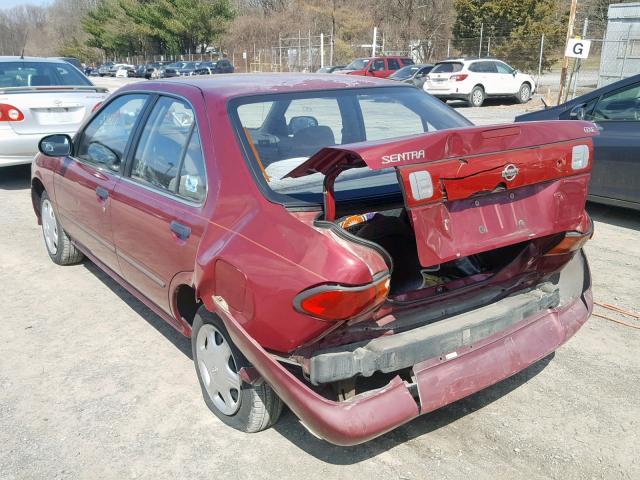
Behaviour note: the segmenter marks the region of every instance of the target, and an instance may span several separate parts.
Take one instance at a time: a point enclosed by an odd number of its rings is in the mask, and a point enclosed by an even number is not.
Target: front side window
[[[499,62],[495,62],[495,63],[498,73],[503,74],[513,74],[514,70],[514,69],[503,63]]]
[[[195,124],[194,112],[184,101],[167,97],[161,97],[155,105],[143,129],[134,157],[130,173],[131,177],[160,189],[171,191],[175,191],[180,164],[183,157]]]
[[[147,99],[146,95],[133,94],[129,95],[123,95],[115,99],[102,109],[91,121],[82,134],[76,149],[76,157],[82,160],[98,166],[104,166],[114,171],[118,171],[123,159],[125,149],[137,120]]]
[[[385,69],[385,61],[382,59],[378,59],[373,62],[372,70],[375,71],[384,71]]]
[[[349,70],[362,70],[366,67],[369,62],[369,59],[365,58],[361,58],[353,61],[344,69]]]
[[[288,173],[324,147],[374,140],[389,139],[444,129],[471,125],[468,121],[441,102],[412,87],[385,87],[336,90],[317,92],[296,92],[235,99],[230,109],[232,119],[238,124],[236,130],[258,181],[265,184],[277,196],[276,201],[321,203],[323,175],[319,173],[296,179],[285,178]],[[361,198],[373,195],[400,192],[394,169],[375,171],[364,168],[356,168],[345,172],[338,177],[334,188],[339,198]]]
[[[599,121],[640,121],[640,83],[636,83],[621,90],[605,95],[596,105],[589,119]]]

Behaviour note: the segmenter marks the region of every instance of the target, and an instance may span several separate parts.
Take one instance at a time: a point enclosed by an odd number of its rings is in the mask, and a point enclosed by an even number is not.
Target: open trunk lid
[[[335,202],[333,186],[338,175],[346,169],[367,167],[373,170],[395,167],[415,233],[420,263],[425,268],[462,257],[539,237],[567,231],[578,230],[583,221],[584,210],[593,155],[592,136],[597,135],[597,128],[590,122],[576,121],[523,122],[517,125],[479,127],[445,130],[387,141],[366,142],[324,148],[285,176],[295,178],[316,173],[324,173],[325,220],[335,221]]]

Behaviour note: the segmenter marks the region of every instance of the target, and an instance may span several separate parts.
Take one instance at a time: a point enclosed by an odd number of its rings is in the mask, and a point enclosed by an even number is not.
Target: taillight
[[[465,80],[468,76],[468,74],[456,74],[454,75],[453,75],[449,78],[453,81],[461,81]]]
[[[570,253],[578,250],[584,246],[588,240],[592,238],[594,233],[593,223],[588,216],[585,216],[585,221],[589,223],[585,233],[579,231],[567,232],[562,240],[558,244],[544,255],[561,255]]]
[[[101,107],[102,103],[103,102],[99,102],[95,104],[91,111],[91,113],[93,113],[99,109]]]
[[[389,293],[390,281],[389,275],[371,284],[355,287],[340,285],[322,285],[302,292],[294,299],[294,307],[299,311],[324,320],[335,321],[347,320],[374,308],[385,301]]]
[[[7,104],[0,104],[0,122],[16,122],[24,120],[24,116],[22,112],[17,108],[11,105]]]

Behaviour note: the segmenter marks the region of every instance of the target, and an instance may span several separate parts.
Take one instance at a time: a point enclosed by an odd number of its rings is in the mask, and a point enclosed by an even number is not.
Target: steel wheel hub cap
[[[474,103],[479,104],[482,98],[482,96],[481,92],[476,91],[473,96]]]
[[[49,252],[53,255],[57,254],[58,243],[58,229],[54,211],[49,200],[45,200],[42,204],[42,227],[46,245]]]
[[[206,324],[199,329],[196,341],[196,362],[207,393],[210,399],[219,410],[226,415],[233,415],[238,409],[241,403],[239,398],[241,382],[229,344],[218,329],[214,325]]]

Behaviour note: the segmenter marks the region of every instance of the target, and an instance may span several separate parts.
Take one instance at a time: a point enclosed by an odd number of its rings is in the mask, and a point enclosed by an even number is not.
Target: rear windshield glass
[[[430,73],[453,73],[461,71],[463,67],[463,63],[451,62],[445,62],[443,63],[438,63],[433,69]]]
[[[283,177],[324,147],[375,140],[382,140],[471,125],[466,119],[449,107],[419,90],[409,87],[386,87],[337,90],[322,92],[300,92],[244,98],[234,100],[229,112],[238,125],[237,131],[257,180],[265,184],[280,203],[320,202],[324,175],[319,173],[296,179]],[[334,185],[338,201],[397,193],[399,189],[394,168],[374,172],[365,167],[348,170],[340,175]]]
[[[367,58],[360,58],[362,59],[357,59],[351,62],[345,69],[350,70],[360,70],[364,69],[367,64],[369,63],[369,59]]]
[[[86,77],[74,67],[67,63],[39,62],[21,62],[0,62],[0,88],[42,86],[81,86],[92,85]]]

